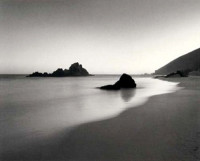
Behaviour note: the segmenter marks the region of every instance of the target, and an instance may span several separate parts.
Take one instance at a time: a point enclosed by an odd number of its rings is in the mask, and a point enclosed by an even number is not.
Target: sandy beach
[[[184,88],[174,93],[166,94],[154,96],[149,99],[147,103],[138,107],[129,109],[114,118],[96,122],[89,123],[81,125],[74,129],[69,133],[65,131],[65,130],[52,136],[48,139],[30,144],[24,145],[12,151],[5,151],[0,154],[0,160],[5,161],[58,161],[139,161],[195,161],[200,160],[200,111],[199,107],[200,103],[200,78],[196,77],[189,77],[187,78],[169,78],[168,81],[180,82],[179,86]]]

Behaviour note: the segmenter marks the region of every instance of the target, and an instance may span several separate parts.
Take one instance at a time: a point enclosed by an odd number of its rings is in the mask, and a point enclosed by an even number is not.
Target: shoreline
[[[190,78],[169,78],[164,80],[175,82],[180,82],[178,86],[184,88],[173,93],[163,94],[150,97],[146,103],[137,107],[130,108],[114,118],[83,124],[74,129],[68,134],[64,131],[58,134],[49,140],[44,140],[39,143],[28,145],[24,148],[18,149],[16,153],[8,153],[2,155],[2,160],[6,161],[7,160],[19,160],[64,161],[64,160],[71,161],[148,161],[194,161],[200,159],[200,129],[199,124],[200,118],[199,116],[200,112],[199,108],[200,98],[200,78],[188,77]]]

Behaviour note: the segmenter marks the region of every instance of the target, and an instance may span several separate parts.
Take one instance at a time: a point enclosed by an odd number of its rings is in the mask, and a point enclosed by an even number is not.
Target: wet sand
[[[196,77],[189,78],[174,78],[168,79],[169,81],[180,82],[180,86],[184,88],[174,93],[160,95],[151,97],[144,105],[126,110],[117,117],[101,121],[84,124],[76,128],[69,133],[64,130],[44,140],[37,142],[20,146],[14,150],[2,151],[0,154],[0,160],[5,161],[58,161],[139,161],[195,161],[200,160],[200,78]]]

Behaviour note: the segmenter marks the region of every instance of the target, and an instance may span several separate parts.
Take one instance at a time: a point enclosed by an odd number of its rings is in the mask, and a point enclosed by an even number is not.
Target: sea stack
[[[118,90],[122,88],[136,88],[136,84],[134,80],[130,75],[124,73],[116,83],[112,85],[108,85],[100,87],[100,89],[107,90]]]
[[[49,74],[45,72],[46,73],[34,72],[34,73],[29,75],[28,77],[60,77],[75,76],[92,76],[86,69],[82,67],[82,65],[77,62],[75,63],[74,63],[68,68],[70,69],[65,69],[63,70],[62,68],[58,68],[57,70],[52,73]]]
[[[75,76],[88,76],[89,74],[87,70],[82,67],[82,65],[77,62],[77,63],[72,64],[69,69],[69,71],[70,75]]]

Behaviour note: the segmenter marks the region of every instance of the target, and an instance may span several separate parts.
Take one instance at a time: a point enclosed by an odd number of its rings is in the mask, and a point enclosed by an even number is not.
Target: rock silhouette
[[[165,78],[176,77],[186,77],[187,75],[186,76],[183,72],[179,71],[176,71],[178,72],[174,72],[169,74],[165,76]]]
[[[57,70],[52,73],[49,74],[45,72],[46,73],[35,72],[29,75],[28,77],[60,77],[75,76],[91,76],[91,74],[89,74],[89,73],[86,69],[82,67],[82,65],[77,62],[73,64],[68,68],[70,69],[65,69],[63,70],[62,68],[58,68]]]
[[[118,90],[122,88],[136,88],[136,84],[134,80],[131,76],[127,74],[124,74],[120,77],[119,82],[118,80],[115,84],[111,85],[108,85],[100,87],[100,89],[107,90]]]
[[[160,75],[153,77],[156,78],[168,78],[181,77],[187,77],[188,76],[187,73],[185,73],[181,71],[176,71],[178,72],[173,72],[166,75]]]
[[[196,71],[200,70],[200,48],[199,48],[180,57],[172,61],[166,65],[155,71],[155,74],[158,75],[165,75],[171,73],[172,73],[178,70],[184,73],[184,75],[188,75],[188,73],[192,71]]]
[[[69,71],[70,75],[75,76],[85,76],[89,75],[88,71],[82,67],[83,66],[78,64],[80,63],[75,63],[71,65],[69,69]]]

